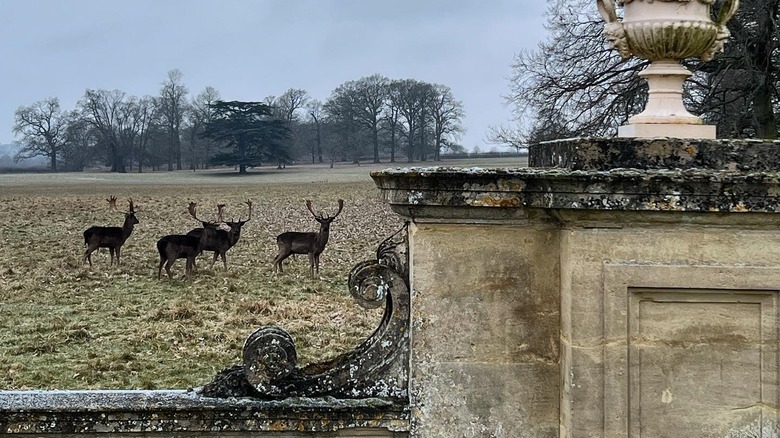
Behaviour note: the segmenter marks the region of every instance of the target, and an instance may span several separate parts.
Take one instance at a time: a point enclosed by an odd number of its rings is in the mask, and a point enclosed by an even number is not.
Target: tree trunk
[[[776,123],[771,98],[771,91],[765,82],[758,89],[753,102],[753,110],[756,120],[756,134],[758,138],[765,139],[777,139],[778,135]]]
[[[374,151],[373,161],[374,163],[378,163],[380,162],[379,157],[379,144],[378,131],[377,129],[373,129],[373,147]]]
[[[112,165],[112,172],[122,173],[126,173],[126,169],[123,158],[120,154],[116,153],[118,154],[114,154],[114,157]]]
[[[244,164],[240,164],[239,167],[239,174],[246,174],[247,172],[247,166]]]
[[[413,143],[414,135],[414,130],[410,128],[407,138],[408,142],[407,149],[408,162],[410,162],[410,163],[414,161],[414,147]]]
[[[766,139],[776,139],[778,135],[772,100],[772,85],[771,80],[773,67],[772,62],[772,54],[775,46],[774,39],[776,31],[776,24],[773,19],[777,14],[778,3],[770,5],[768,1],[766,11],[761,11],[760,17],[757,23],[758,28],[762,30],[754,42],[750,53],[761,77],[761,82],[756,89],[756,93],[753,100],[753,112],[755,116],[756,137]]]
[[[321,133],[319,124],[317,124],[317,128],[316,141],[317,149],[318,161],[319,163],[323,163],[322,149],[321,142]]]
[[[390,150],[390,163],[395,162],[396,137],[395,136],[395,127],[391,125],[391,129]]]
[[[176,169],[178,170],[182,170],[182,160],[181,143],[180,141],[176,141]]]

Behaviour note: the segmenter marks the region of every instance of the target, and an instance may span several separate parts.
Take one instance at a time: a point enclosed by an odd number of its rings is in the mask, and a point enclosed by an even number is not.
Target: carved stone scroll
[[[348,285],[350,292],[358,304],[365,308],[376,308],[384,304],[385,311],[379,327],[362,343],[352,350],[331,360],[300,367],[296,365],[297,355],[292,337],[279,326],[258,327],[246,340],[243,352],[243,366],[226,370],[201,391],[206,396],[236,396],[235,388],[220,391],[218,382],[241,380],[240,373],[256,392],[248,395],[265,398],[333,396],[343,398],[379,397],[401,399],[408,397],[408,369],[410,309],[407,224],[379,245],[376,259],[359,263],[349,273]]]

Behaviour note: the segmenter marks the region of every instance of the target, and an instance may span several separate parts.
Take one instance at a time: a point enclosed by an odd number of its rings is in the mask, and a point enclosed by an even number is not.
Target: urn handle
[[[615,5],[612,0],[597,0],[597,7],[600,14],[604,20],[608,23],[612,23],[617,21],[618,19],[615,7]]]
[[[731,19],[735,14],[739,6],[739,0],[725,0],[717,14],[716,24],[723,25]]]

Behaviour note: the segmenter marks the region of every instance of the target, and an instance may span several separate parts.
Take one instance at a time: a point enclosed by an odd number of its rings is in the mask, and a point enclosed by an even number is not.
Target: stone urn
[[[606,22],[604,34],[609,43],[626,59],[633,55],[652,62],[640,75],[648,82],[649,90],[648,102],[644,111],[630,118],[628,124],[619,128],[618,137],[642,137],[715,138],[715,126],[703,125],[702,120],[685,109],[682,98],[683,82],[692,74],[680,64],[682,60],[689,57],[698,57],[707,62],[720,51],[730,34],[725,23],[735,14],[738,7],[738,0],[725,0],[717,14],[715,22],[711,18],[711,9],[716,0],[616,0],[597,0],[598,11]],[[622,21],[617,15],[616,6],[623,8]]]

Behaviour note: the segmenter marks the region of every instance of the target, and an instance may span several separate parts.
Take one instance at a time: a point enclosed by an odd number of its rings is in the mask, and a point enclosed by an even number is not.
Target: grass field
[[[111,174],[99,173],[0,175],[0,385],[0,389],[172,389],[203,385],[221,368],[239,362],[244,338],[259,325],[282,325],[295,338],[300,364],[330,358],[354,347],[377,327],[382,310],[364,310],[353,303],[346,288],[346,274],[357,262],[373,258],[377,245],[403,223],[381,202],[368,172],[385,166],[296,166],[280,171],[263,167],[243,177],[233,172],[215,171]],[[252,220],[244,226],[239,243],[228,252],[228,271],[219,263],[209,269],[210,254],[199,257],[198,270],[189,281],[182,278],[185,260],[177,261],[173,269],[179,276],[157,280],[157,240],[165,234],[182,234],[199,225],[185,210],[189,201],[198,202],[200,216],[214,216],[216,203],[227,203],[226,217],[246,216],[245,199],[255,204]],[[275,235],[285,231],[316,231],[318,226],[304,206],[305,199],[312,199],[315,210],[335,213],[337,198],[345,201],[345,209],[332,226],[330,240],[322,256],[319,277],[309,279],[307,256],[288,259],[284,274],[274,275],[272,263],[276,252]],[[126,198],[133,197],[140,222],[122,249],[122,266],[110,266],[106,249],[93,253],[93,268],[82,263],[84,230],[92,225],[122,225],[123,214],[108,211],[106,197],[118,196],[120,208],[126,208]],[[513,160],[449,163],[445,165],[518,167],[525,164]]]

